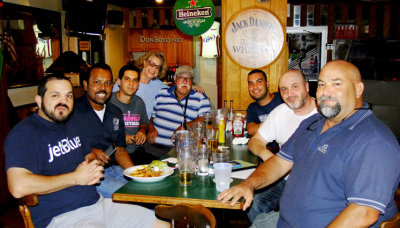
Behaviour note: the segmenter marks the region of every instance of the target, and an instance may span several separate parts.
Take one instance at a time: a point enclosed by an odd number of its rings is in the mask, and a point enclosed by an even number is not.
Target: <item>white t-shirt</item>
[[[272,142],[274,139],[280,146],[284,144],[295,131],[303,120],[317,113],[317,109],[316,108],[308,114],[304,115],[298,115],[284,103],[278,106],[273,110],[270,113],[265,121],[261,125],[258,130],[258,132],[262,138],[268,142]]]

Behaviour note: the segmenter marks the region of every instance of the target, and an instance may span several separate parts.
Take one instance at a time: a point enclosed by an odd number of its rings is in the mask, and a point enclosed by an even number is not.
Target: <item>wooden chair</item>
[[[18,200],[19,206],[19,210],[22,216],[24,223],[25,228],[34,228],[34,225],[32,220],[30,211],[28,207],[29,206],[36,206],[39,202],[38,196],[36,194],[32,194],[21,198]]]
[[[156,206],[155,210],[155,214],[160,217],[172,220],[172,228],[175,224],[175,221],[187,224],[188,225],[193,226],[197,228],[203,228],[207,226],[207,225],[211,228],[216,228],[216,220],[213,214],[210,210],[203,206],[199,204],[195,205],[189,204],[177,204],[179,205],[168,206],[164,205],[160,205]]]

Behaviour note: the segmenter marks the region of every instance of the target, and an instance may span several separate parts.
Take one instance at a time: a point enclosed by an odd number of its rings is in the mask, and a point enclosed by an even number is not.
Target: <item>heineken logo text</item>
[[[179,20],[183,20],[193,18],[207,18],[212,16],[212,8],[210,7],[203,7],[205,8],[189,9],[182,9],[176,10],[176,19]]]

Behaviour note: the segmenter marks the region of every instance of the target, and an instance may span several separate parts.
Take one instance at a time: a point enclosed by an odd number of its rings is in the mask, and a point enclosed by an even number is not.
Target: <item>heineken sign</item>
[[[229,55],[233,61],[244,67],[252,69],[257,68],[262,68],[274,62],[279,56],[282,51],[285,40],[283,27],[281,22],[279,20],[273,13],[261,8],[247,8],[232,16],[227,25],[225,32],[225,47]]]
[[[213,23],[215,16],[215,11],[214,6],[211,0],[177,0],[174,6],[173,12],[174,14],[174,21],[178,29],[185,34],[194,36],[201,35],[209,29]]]

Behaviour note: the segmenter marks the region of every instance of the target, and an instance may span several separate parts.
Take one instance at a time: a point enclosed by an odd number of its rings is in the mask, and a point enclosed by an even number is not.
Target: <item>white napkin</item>
[[[243,137],[236,137],[238,138],[234,138],[232,142],[232,144],[236,145],[241,144],[247,144],[249,140],[249,138]]]
[[[177,158],[173,157],[168,157],[170,158],[163,159],[162,161],[171,163],[176,164],[177,162]]]
[[[250,168],[252,169],[247,169],[239,171],[233,172],[232,171],[231,177],[241,179],[246,179],[254,172],[256,168]]]

